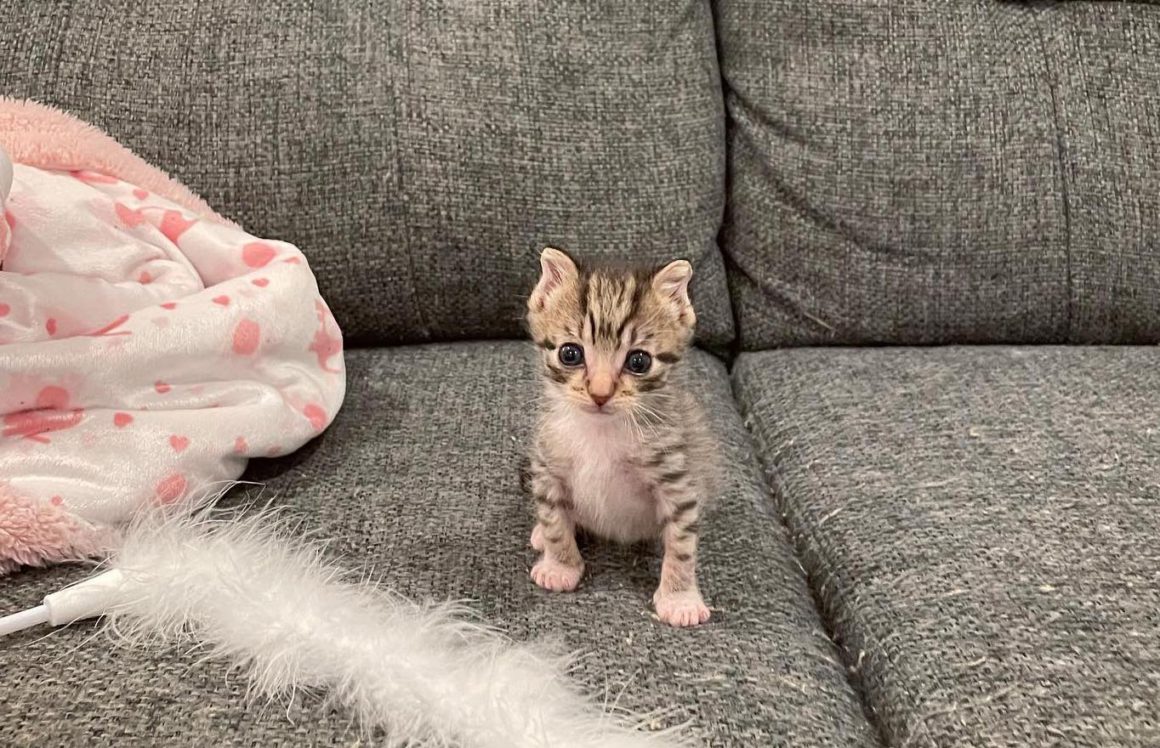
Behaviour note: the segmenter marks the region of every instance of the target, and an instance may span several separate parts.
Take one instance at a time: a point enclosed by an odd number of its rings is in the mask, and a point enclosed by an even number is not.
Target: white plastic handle
[[[44,604],[48,611],[48,623],[54,626],[65,625],[83,619],[100,615],[116,603],[124,580],[122,572],[117,569],[112,569],[96,576],[82,581],[44,597]]]
[[[27,628],[49,622],[48,608],[44,605],[40,605],[33,608],[2,617],[0,617],[0,636],[4,636]]]
[[[34,626],[46,623],[55,626],[65,625],[84,619],[101,615],[117,603],[123,590],[124,575],[119,570],[113,569],[60,590],[45,597],[42,605],[0,618],[0,637]]]

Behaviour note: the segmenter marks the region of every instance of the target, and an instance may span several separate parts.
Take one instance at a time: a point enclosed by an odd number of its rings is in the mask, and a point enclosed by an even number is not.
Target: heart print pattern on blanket
[[[17,163],[5,208],[8,248],[0,269],[0,535],[4,534],[4,511],[63,512],[74,532],[107,539],[140,505],[181,501],[199,491],[241,476],[248,458],[286,455],[327,428],[341,405],[345,388],[341,333],[318,289],[303,253],[289,243],[252,236],[236,226],[202,216],[138,186],[100,172],[43,170]],[[0,571],[53,558],[51,551],[38,555],[19,543],[0,540]],[[90,548],[83,537],[70,539],[75,548]]]

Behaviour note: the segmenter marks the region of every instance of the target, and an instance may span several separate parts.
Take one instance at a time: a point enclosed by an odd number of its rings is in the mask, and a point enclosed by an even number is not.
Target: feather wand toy
[[[100,614],[113,637],[128,644],[182,644],[204,649],[247,674],[252,692],[272,699],[303,691],[324,691],[328,700],[352,712],[362,728],[389,746],[477,746],[481,748],[657,748],[685,744],[670,732],[649,734],[637,729],[645,720],[599,710],[567,683],[562,661],[544,657],[531,648],[511,643],[492,631],[462,620],[451,606],[420,607],[368,583],[347,580],[347,574],[325,561],[317,545],[288,542],[278,523],[261,514],[241,519],[211,519],[205,511],[189,516],[146,515],[127,530],[124,543],[103,572],[46,597],[44,605],[0,619],[0,635],[43,623],[59,625]]]

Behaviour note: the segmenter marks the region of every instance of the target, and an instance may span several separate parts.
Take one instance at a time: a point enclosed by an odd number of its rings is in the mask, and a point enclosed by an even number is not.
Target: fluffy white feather
[[[268,515],[211,519],[203,512],[194,517],[143,518],[126,534],[124,546],[110,565],[121,570],[128,582],[120,602],[105,617],[111,633],[134,645],[162,642],[194,645],[246,672],[253,692],[269,698],[286,697],[303,690],[318,691],[350,711],[366,731],[387,745],[466,746],[485,748],[627,748],[673,746],[680,742],[673,733],[650,734],[634,729],[645,721],[600,710],[572,687],[564,673],[565,661],[507,641],[493,631],[463,621],[452,606],[420,607],[370,584],[353,580],[325,560],[318,546],[288,537],[279,523]]]

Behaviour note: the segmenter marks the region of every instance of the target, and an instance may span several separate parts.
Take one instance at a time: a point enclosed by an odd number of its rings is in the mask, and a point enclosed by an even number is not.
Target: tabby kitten
[[[581,267],[561,250],[546,248],[541,255],[542,275],[528,301],[528,324],[541,353],[545,392],[536,439],[530,456],[529,487],[535,500],[536,522],[530,545],[543,553],[530,572],[535,583],[551,591],[571,591],[577,586],[585,567],[574,537],[577,528],[623,543],[661,539],[664,549],[660,583],[653,597],[657,617],[673,626],[697,626],[711,617],[696,583],[696,555],[700,512],[713,487],[717,452],[698,402],[669,378],[692,339],[696,317],[687,292],[693,267],[681,259],[657,269],[618,269],[611,266]]]

